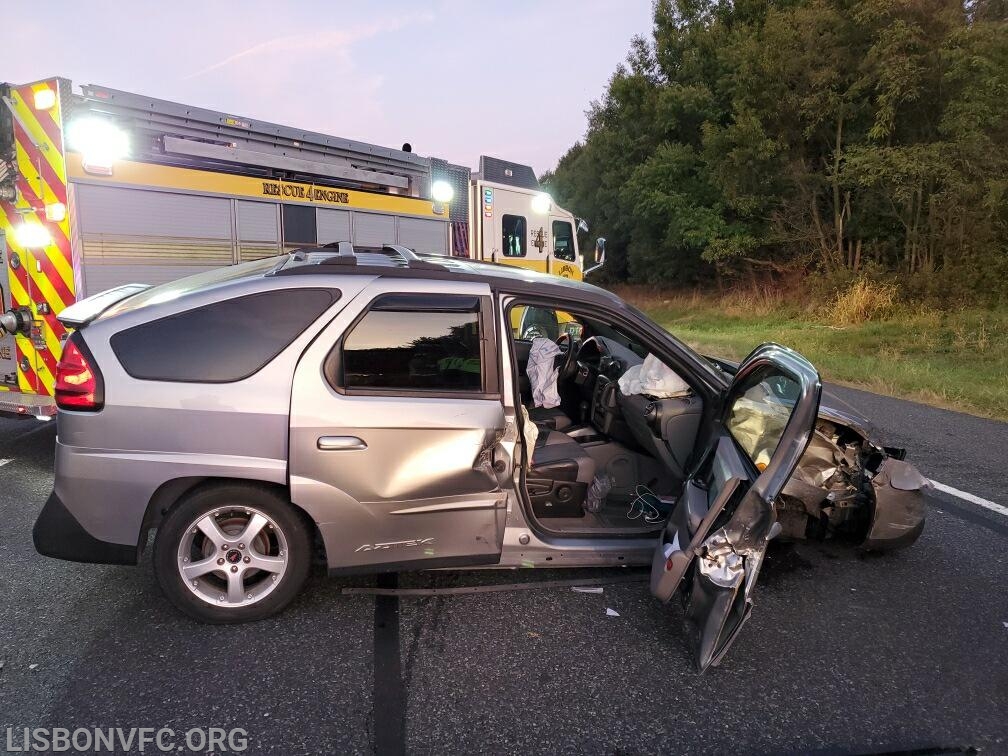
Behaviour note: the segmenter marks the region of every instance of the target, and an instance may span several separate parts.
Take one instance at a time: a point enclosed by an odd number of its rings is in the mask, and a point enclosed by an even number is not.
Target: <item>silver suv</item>
[[[509,267],[419,256],[401,247],[361,250],[344,243],[226,268],[156,287],[133,285],[98,294],[65,310],[60,319],[75,329],[65,346],[57,377],[58,432],[54,489],[33,530],[37,551],[76,561],[136,564],[154,528],[153,567],[166,597],[184,613],[213,624],[254,620],[277,613],[298,594],[318,553],[333,573],[365,573],[447,567],[652,565],[651,591],[664,602],[678,591],[699,668],[716,662],[749,614],[756,577],[770,539],[834,537],[873,550],[908,545],[922,529],[921,476],[895,451],[872,442],[860,420],[820,406],[820,376],[795,352],[770,343],[757,348],[739,367],[700,356],[613,294],[593,286]]]

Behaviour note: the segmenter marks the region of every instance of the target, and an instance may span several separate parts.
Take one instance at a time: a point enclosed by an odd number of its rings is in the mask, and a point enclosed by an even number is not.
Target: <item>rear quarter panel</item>
[[[307,276],[261,278],[203,291],[185,298],[184,302],[159,304],[93,322],[82,333],[101,370],[105,386],[105,407],[98,413],[60,412],[58,416],[55,491],[81,524],[96,538],[116,543],[137,543],[149,501],[159,487],[172,480],[193,477],[224,477],[286,484],[291,384],[298,359],[314,338],[372,279],[367,276]],[[232,297],[278,289],[316,288],[329,286],[342,292],[338,300],[264,368],[244,380],[228,383],[187,383],[138,380],[125,373],[108,342],[112,335],[134,325]]]

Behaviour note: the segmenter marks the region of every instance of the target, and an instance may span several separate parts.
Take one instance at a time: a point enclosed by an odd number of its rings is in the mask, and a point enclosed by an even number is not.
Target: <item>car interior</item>
[[[681,377],[672,373],[633,338],[601,320],[546,307],[517,304],[508,309],[521,401],[538,432],[525,478],[525,488],[534,519],[544,530],[565,534],[634,534],[660,529],[682,488],[703,416],[703,402]],[[655,381],[655,375],[670,376],[673,388]]]

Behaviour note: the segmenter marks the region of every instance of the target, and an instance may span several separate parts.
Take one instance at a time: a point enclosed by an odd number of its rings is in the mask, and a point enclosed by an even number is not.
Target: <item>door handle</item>
[[[355,436],[323,436],[318,438],[317,443],[317,448],[324,451],[347,450],[362,450],[367,449],[367,444],[361,439]]]

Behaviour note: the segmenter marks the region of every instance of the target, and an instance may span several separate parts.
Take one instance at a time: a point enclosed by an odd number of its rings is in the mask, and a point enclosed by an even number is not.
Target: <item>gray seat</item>
[[[539,517],[582,517],[584,513],[583,506],[589,485],[595,477],[596,467],[595,461],[575,440],[560,431],[541,431],[532,455],[530,469],[526,479],[526,487],[532,503],[534,513]]]
[[[534,407],[528,410],[529,416],[541,430],[553,430],[562,431],[572,426],[574,422],[558,407],[554,408]]]

